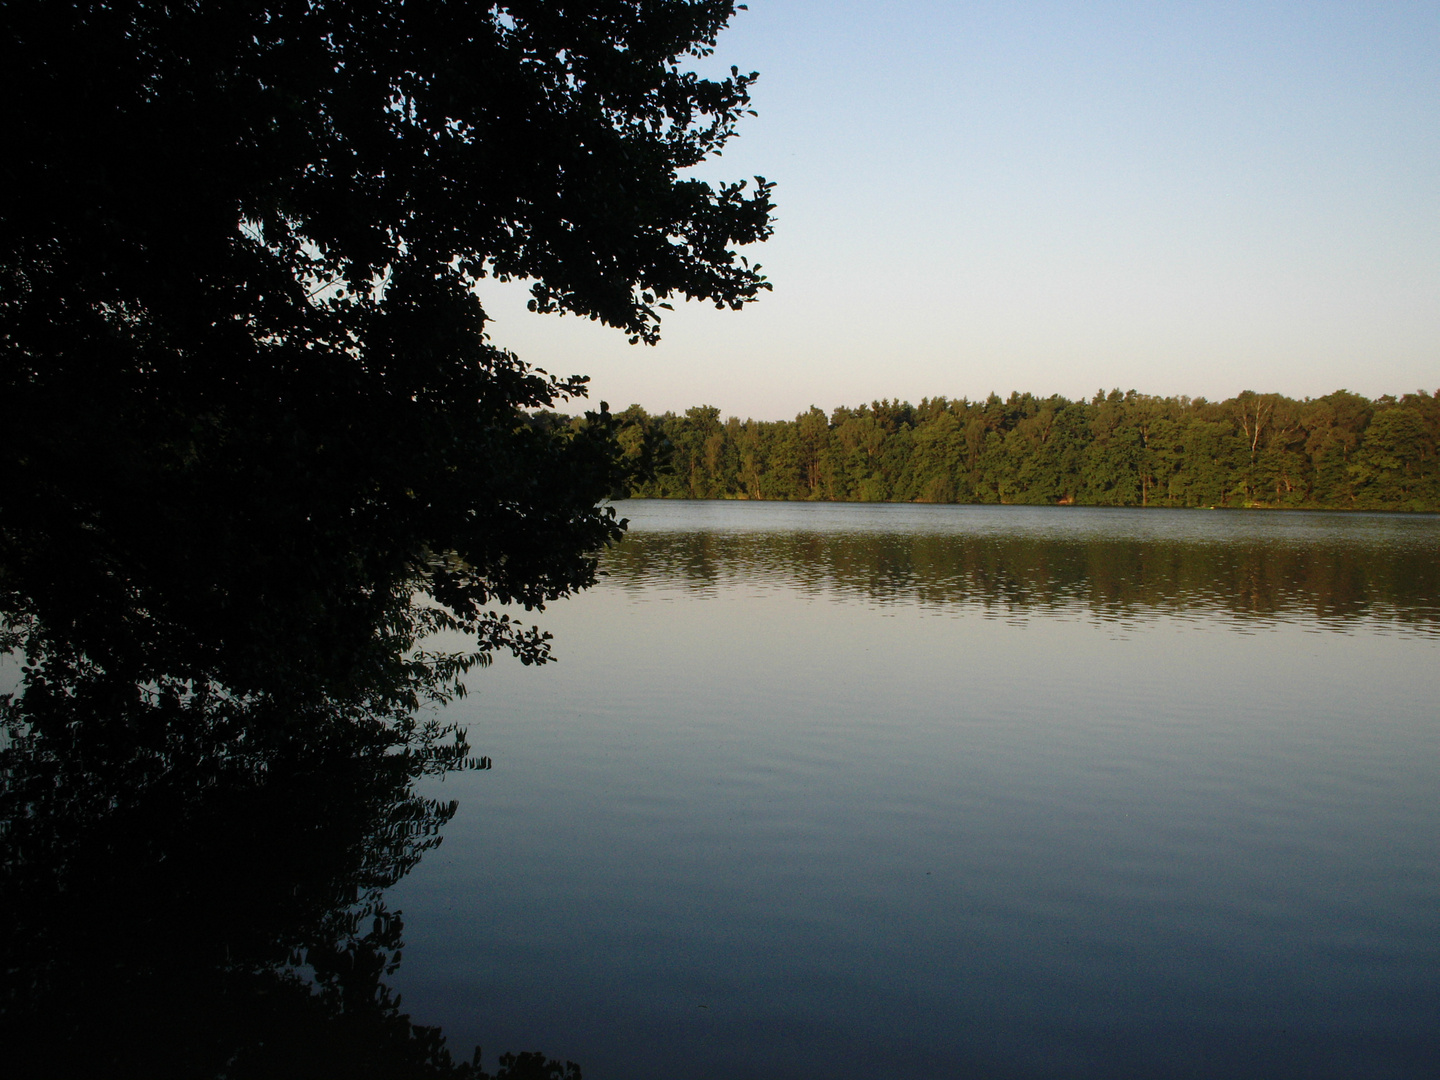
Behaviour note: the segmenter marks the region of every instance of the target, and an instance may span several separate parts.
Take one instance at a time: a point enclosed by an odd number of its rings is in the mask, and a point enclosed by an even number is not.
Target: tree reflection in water
[[[402,921],[382,897],[434,845],[456,805],[414,795],[417,777],[465,766],[469,747],[455,728],[417,719],[412,685],[269,686],[242,696],[209,681],[104,667],[55,645],[26,641],[22,619],[10,643],[30,645],[20,691],[3,700],[0,806],[4,845],[0,898],[4,920],[0,1037],[9,1076],[265,1076],[484,1077],[478,1062],[455,1064],[438,1029],[413,1023],[385,981],[401,960]],[[580,1070],[530,1054],[502,1059],[502,1077],[577,1078]]]
[[[1293,515],[1294,532],[1278,539],[1238,528],[1219,537],[1195,536],[1198,512],[964,507],[918,519],[932,531],[908,527],[854,531],[827,528],[646,530],[647,521],[606,555],[605,568],[612,584],[633,590],[665,583],[704,590],[728,583],[765,583],[881,604],[912,602],[934,612],[966,608],[999,618],[1033,613],[1076,614],[1102,621],[1191,615],[1243,625],[1298,618],[1341,630],[1362,619],[1403,631],[1430,634],[1440,628],[1440,565],[1433,557],[1436,519],[1429,516],[1343,519]],[[1161,522],[1177,526],[1178,535],[1125,536],[1123,527]],[[1009,530],[974,528],[1007,520]],[[1088,535],[1074,526],[1087,521],[1094,528]],[[783,504],[765,504],[782,513]]]

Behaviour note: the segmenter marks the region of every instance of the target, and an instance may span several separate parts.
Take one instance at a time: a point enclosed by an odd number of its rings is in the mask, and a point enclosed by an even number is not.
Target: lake
[[[555,636],[557,663],[533,669],[497,661],[450,710],[494,768],[434,780],[426,793],[460,801],[443,841],[389,896],[405,917],[407,948],[395,983],[416,1021],[443,1025],[455,1052],[537,1049],[581,1063],[587,1079],[903,1077],[1435,1077],[1440,1056],[1440,516],[906,505],[629,502],[630,538],[605,556],[603,583],[537,617]]]

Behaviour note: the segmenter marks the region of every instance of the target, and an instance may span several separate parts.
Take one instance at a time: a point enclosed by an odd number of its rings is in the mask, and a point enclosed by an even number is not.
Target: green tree
[[[954,503],[969,495],[967,482],[962,489],[958,473],[963,464],[963,435],[960,423],[955,414],[943,408],[932,410],[929,402],[922,402],[921,411],[923,418],[916,428],[913,437],[911,484],[920,502]]]
[[[1280,506],[1297,506],[1309,499],[1313,485],[1309,460],[1304,452],[1306,433],[1303,426],[1303,409],[1299,403],[1279,395],[1273,395],[1274,401],[1270,424],[1263,437],[1263,447],[1255,462],[1256,497]]]
[[[1421,449],[1426,439],[1426,429],[1423,417],[1418,409],[1387,401],[1375,413],[1365,431],[1363,440],[1348,469],[1354,480],[1357,505],[1368,508],[1423,509],[1432,504],[1437,493],[1434,470],[1428,467]]]
[[[830,440],[830,433],[828,420],[824,412],[812,405],[808,411],[797,416],[796,423],[796,446],[799,456],[799,467],[803,485],[801,489],[803,499],[817,499],[823,496],[822,483],[824,463]]]
[[[1350,506],[1354,503],[1353,478],[1349,471],[1350,457],[1359,446],[1361,436],[1371,414],[1371,406],[1367,399],[1344,390],[1340,390],[1307,403],[1304,412],[1304,423],[1307,433],[1305,452],[1310,459],[1315,499],[1323,505]]]
[[[1125,395],[1116,389],[1106,395],[1097,394],[1092,402],[1092,422],[1093,440],[1087,450],[1082,501],[1095,505],[1138,505],[1141,501],[1141,463],[1142,437],[1132,415],[1136,396],[1134,390]]]
[[[725,430],[720,420],[720,410],[713,406],[696,406],[687,409],[683,417],[674,418],[670,438],[674,447],[672,465],[685,497],[693,499],[719,498],[724,492],[722,469]]]
[[[1244,460],[1244,442],[1236,437],[1233,422],[1219,415],[1215,408],[1202,401],[1181,420],[1180,437],[1183,448],[1183,471],[1177,481],[1172,479],[1172,489],[1186,506],[1225,506],[1237,482],[1236,478]]]

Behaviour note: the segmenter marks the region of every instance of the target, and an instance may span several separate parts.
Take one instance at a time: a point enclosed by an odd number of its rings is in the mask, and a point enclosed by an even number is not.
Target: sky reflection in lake
[[[444,843],[395,892],[410,939],[398,984],[417,1019],[443,1024],[454,1044],[533,1045],[583,1063],[587,1077],[1236,1076],[1425,1076],[1440,1057],[1440,875],[1435,856],[1440,745],[1435,518],[963,508],[623,503],[634,535],[606,560],[610,575],[597,590],[545,613],[561,661],[541,670],[499,665],[475,679],[462,714],[493,772],[448,777],[435,792],[461,801]]]

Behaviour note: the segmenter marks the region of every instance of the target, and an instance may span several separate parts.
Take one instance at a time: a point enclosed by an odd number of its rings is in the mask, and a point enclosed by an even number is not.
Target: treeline
[[[615,415],[618,440],[635,471],[628,495],[654,498],[882,501],[1196,507],[1201,506],[1440,510],[1440,391],[1370,400],[1344,390],[1307,400],[1247,391],[1222,403],[1184,397],[1163,398],[1116,390],[1084,401],[1019,393],[977,401],[932,398],[913,404],[884,400],[827,414],[815,407],[788,422],[722,419],[719,409],[706,405],[652,416],[637,404]]]

